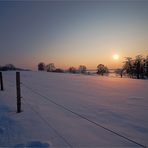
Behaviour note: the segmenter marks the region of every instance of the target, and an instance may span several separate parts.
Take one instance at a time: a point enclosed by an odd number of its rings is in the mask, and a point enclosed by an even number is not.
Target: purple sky
[[[112,68],[121,66],[124,57],[129,56],[133,57],[139,54],[145,55],[148,54],[148,1],[108,1],[76,1],[70,2],[66,1],[56,2],[49,1],[43,2],[19,2],[0,2],[0,65],[11,63],[19,67],[36,69],[39,62],[51,63],[55,63],[55,66],[65,68],[72,66],[78,67],[81,64],[85,65],[89,68],[95,68],[100,62]],[[120,57],[118,61],[114,61],[112,57],[113,53],[118,53]]]

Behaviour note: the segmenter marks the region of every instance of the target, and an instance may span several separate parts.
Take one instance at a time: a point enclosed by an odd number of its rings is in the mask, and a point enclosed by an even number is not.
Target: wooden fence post
[[[16,86],[17,100],[17,113],[20,113],[21,111],[21,94],[20,81],[20,72],[16,72]]]
[[[0,71],[0,78],[1,90],[2,92],[4,90],[3,83],[2,71],[1,73]]]

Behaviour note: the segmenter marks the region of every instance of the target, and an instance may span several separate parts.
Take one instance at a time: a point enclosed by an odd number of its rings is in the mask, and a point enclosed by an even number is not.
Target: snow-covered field
[[[15,72],[3,72],[5,92],[0,91],[0,146],[21,147],[27,147],[31,146],[38,147],[110,147],[137,147],[148,146],[148,80],[140,80],[124,78],[117,78],[68,74],[64,74],[41,72],[21,72],[22,107],[23,112],[19,114],[16,113],[16,95],[15,76]]]

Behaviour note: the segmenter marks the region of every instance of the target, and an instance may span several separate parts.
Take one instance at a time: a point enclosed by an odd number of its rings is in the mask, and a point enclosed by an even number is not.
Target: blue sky
[[[81,64],[85,65],[89,68],[95,68],[100,62],[111,68],[114,67],[120,67],[125,56],[130,56],[132,57],[138,54],[144,55],[148,54],[148,1],[74,1],[68,2],[68,1],[24,2],[15,2],[0,2],[0,21],[1,19],[0,28],[0,65],[4,65],[8,63],[12,63],[17,66],[20,67],[35,69],[38,62],[42,61],[47,64],[53,62],[57,67],[66,68],[73,66],[77,67]],[[118,53],[121,58],[117,61],[113,61],[112,56],[114,53]]]

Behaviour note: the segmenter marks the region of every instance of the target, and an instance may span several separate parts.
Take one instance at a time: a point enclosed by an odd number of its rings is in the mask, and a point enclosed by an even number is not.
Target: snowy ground
[[[137,80],[125,78],[117,78],[79,75],[69,74],[61,74],[42,72],[21,72],[22,88],[21,86],[23,100],[22,101],[22,108],[23,112],[16,114],[16,105],[15,72],[3,72],[5,92],[0,91],[0,146],[21,147],[27,147],[31,146],[40,147],[112,147],[133,147],[148,146],[148,80]]]

